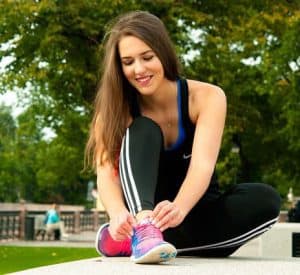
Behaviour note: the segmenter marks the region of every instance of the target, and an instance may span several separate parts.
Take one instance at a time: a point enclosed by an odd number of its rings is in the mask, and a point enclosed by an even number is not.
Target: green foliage
[[[235,182],[264,182],[275,186],[284,197],[289,187],[293,187],[296,194],[300,194],[299,158],[300,138],[299,128],[300,108],[300,39],[298,34],[300,25],[300,10],[299,1],[260,1],[256,0],[230,1],[175,1],[171,0],[155,1],[113,0],[108,3],[104,0],[22,1],[2,0],[0,4],[0,45],[0,59],[11,55],[13,59],[0,76],[0,92],[18,89],[19,99],[31,106],[15,122],[6,110],[6,114],[0,113],[2,134],[8,142],[1,142],[0,187],[8,195],[0,195],[0,200],[15,200],[19,197],[40,202],[55,200],[68,203],[83,202],[85,198],[86,182],[95,175],[87,173],[81,173],[84,147],[91,118],[92,104],[101,70],[100,65],[102,58],[102,41],[108,22],[121,13],[135,9],[147,10],[159,16],[167,26],[183,64],[183,75],[218,85],[226,92],[228,103],[228,117],[217,168],[221,185],[225,189]],[[55,134],[54,138],[46,140],[43,135],[43,127],[50,127]],[[234,144],[239,146],[239,154],[231,153]],[[7,121],[9,127],[4,126],[3,121]]]
[[[0,105],[0,201],[7,200],[13,200],[13,201],[17,199],[17,194],[16,192],[17,186],[12,184],[15,180],[14,180],[16,173],[15,162],[16,160],[13,153],[13,150],[15,146],[15,139],[16,125],[15,121],[11,115],[11,109],[3,105]]]
[[[220,173],[220,180],[224,186],[230,185],[230,177],[232,178],[232,166],[234,162],[231,156],[232,137],[240,148],[237,182],[252,181],[263,181],[276,187],[284,197],[289,187],[293,187],[297,194],[300,194],[299,175],[299,89],[300,42],[298,34],[300,17],[298,1],[274,3],[269,1],[242,1],[238,4],[232,1],[229,5],[222,5],[223,1],[212,1],[217,11],[210,9],[211,21],[207,20],[204,24],[200,21],[199,26],[205,29],[206,40],[195,45],[199,47],[200,53],[189,65],[187,69],[188,75],[196,78],[215,83],[223,88],[227,94],[228,104],[228,115],[220,161],[217,167]],[[292,61],[294,65],[294,71],[290,65]]]

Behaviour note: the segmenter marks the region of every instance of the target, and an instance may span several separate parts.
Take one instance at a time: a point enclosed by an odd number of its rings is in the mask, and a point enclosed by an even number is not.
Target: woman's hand
[[[170,228],[178,226],[183,221],[185,216],[184,216],[182,212],[176,204],[167,200],[166,200],[157,204],[153,211],[153,213],[151,217],[153,221],[153,224],[162,231],[167,230],[165,229]]]
[[[112,238],[120,241],[131,237],[133,233],[133,227],[136,223],[134,216],[128,212],[129,211],[125,209],[124,211],[119,212],[115,215],[111,217],[110,222],[109,228],[109,232]]]

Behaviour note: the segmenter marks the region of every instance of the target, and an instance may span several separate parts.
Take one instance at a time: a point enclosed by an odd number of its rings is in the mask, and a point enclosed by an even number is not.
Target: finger
[[[117,234],[114,239],[114,240],[118,241],[122,241],[128,239],[128,236],[126,235],[121,234]]]
[[[160,220],[154,225],[157,227],[160,229],[161,229],[166,226],[177,216],[178,212],[176,209],[173,209],[170,211]]]
[[[126,232],[127,236],[130,237],[133,235],[133,227],[129,222],[125,222],[127,223],[124,223],[123,228]]]
[[[131,229],[129,229],[129,230],[123,227],[118,230],[120,231],[117,231],[118,235],[123,237],[121,238],[124,239],[131,238],[132,234],[133,234],[133,230]]]
[[[153,218],[156,222],[160,219],[165,215],[168,209],[168,205],[171,203],[168,201],[164,201],[162,202],[158,205],[157,206],[155,214]]]
[[[127,221],[130,225],[131,227],[136,226],[136,220],[133,215],[130,214],[127,219]]]
[[[164,201],[163,201],[157,204],[153,211],[152,216],[154,218],[158,215],[162,208],[170,202],[166,200]]]
[[[122,233],[121,232],[129,236],[130,236],[131,233],[133,228],[131,224],[130,223],[127,219],[129,218],[127,216],[118,226],[117,228],[119,229],[119,228],[122,230],[118,232]]]
[[[167,227],[169,221],[168,217],[165,217],[157,223],[155,224],[155,228],[156,227],[161,230],[163,227]]]
[[[125,228],[123,227],[119,227],[116,232],[118,234],[123,235],[127,235],[127,232]]]
[[[162,220],[166,215],[174,209],[174,205],[170,203],[169,203],[165,205],[164,206],[157,215],[154,219],[154,224],[156,224]]]
[[[159,229],[160,229],[161,233],[162,232],[169,228],[172,228],[178,225],[179,223],[178,219],[177,221],[177,216],[175,216],[175,217],[171,219],[167,222],[165,224],[161,225]]]
[[[118,241],[119,241],[123,240],[127,238],[127,235],[122,234],[116,231],[114,231],[110,232],[111,237],[115,240]]]

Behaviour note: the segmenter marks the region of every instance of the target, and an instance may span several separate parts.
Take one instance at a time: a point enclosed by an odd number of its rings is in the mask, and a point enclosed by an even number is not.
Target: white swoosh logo
[[[191,158],[191,154],[185,155],[187,154],[183,154],[183,159],[187,159]]]

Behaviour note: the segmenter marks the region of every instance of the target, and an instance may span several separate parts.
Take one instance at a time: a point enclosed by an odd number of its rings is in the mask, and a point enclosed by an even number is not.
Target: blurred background
[[[100,66],[103,54],[103,39],[108,22],[121,13],[133,10],[146,10],[158,16],[166,25],[181,61],[184,77],[212,83],[221,87],[226,92],[228,103],[228,113],[223,142],[217,166],[221,188],[225,190],[233,184],[244,182],[263,182],[274,186],[280,193],[283,199],[282,209],[287,209],[292,201],[300,195],[300,35],[300,1],[286,1],[246,0],[236,1],[216,0],[204,1],[190,0],[182,1],[162,0],[158,1],[114,0],[0,0],[0,202],[21,202],[47,204],[55,202],[62,205],[81,205],[86,209],[97,208],[97,192],[94,172],[83,170],[84,150],[93,108],[93,103],[101,70]],[[98,209],[102,205],[98,200]]]

